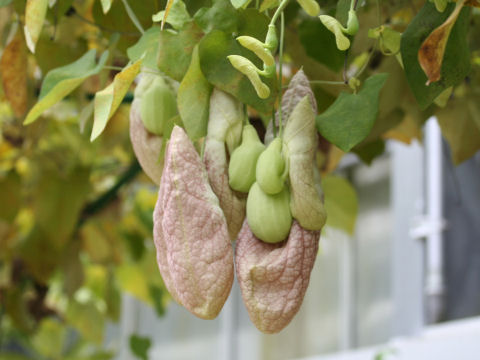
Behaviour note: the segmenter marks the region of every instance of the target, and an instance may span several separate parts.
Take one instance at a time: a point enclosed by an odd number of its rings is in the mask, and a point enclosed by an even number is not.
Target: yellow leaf
[[[27,109],[28,92],[27,91],[27,55],[25,43],[23,39],[21,31],[17,30],[16,34],[4,49],[0,62],[0,70],[2,77],[2,83],[6,98],[10,104],[16,117],[22,117],[25,113]]]
[[[422,137],[422,133],[421,129],[416,122],[412,116],[406,115],[402,122],[392,129],[391,129],[382,135],[382,139],[393,139],[407,144],[411,144],[412,140],[416,139],[421,142]]]
[[[121,103],[131,84],[139,72],[143,58],[142,58],[128,66],[115,76],[113,82],[104,89],[96,93],[94,103],[94,123],[91,136],[91,141],[95,140],[104,130],[108,121],[113,115]]]
[[[422,44],[418,53],[418,58],[420,65],[428,78],[427,85],[433,82],[440,80],[441,76],[441,68],[446,47],[450,33],[464,5],[466,0],[459,0],[456,4],[456,6],[454,10],[444,23],[433,31]]]
[[[26,8],[25,13],[25,24],[24,29],[26,41],[29,50],[33,53],[35,52],[35,47],[40,35],[46,15],[48,4],[48,0],[27,0]]]

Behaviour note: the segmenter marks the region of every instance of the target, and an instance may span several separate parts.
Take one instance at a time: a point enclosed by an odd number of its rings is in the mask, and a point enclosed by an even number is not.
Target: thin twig
[[[133,23],[137,28],[140,32],[142,34],[146,33],[145,32],[140,22],[126,0],[122,0],[122,2],[129,17]]]

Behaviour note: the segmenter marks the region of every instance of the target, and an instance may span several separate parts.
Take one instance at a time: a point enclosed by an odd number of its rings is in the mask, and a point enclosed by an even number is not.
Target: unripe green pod
[[[257,160],[260,155],[265,149],[265,145],[261,142],[255,129],[252,125],[246,125],[243,129],[241,145],[234,150],[231,156],[229,166],[229,184],[232,189],[242,192],[247,193],[252,185],[255,181],[255,175]]]
[[[277,243],[286,239],[290,230],[292,222],[292,216],[290,210],[290,195],[286,185],[280,193],[274,195],[270,195],[263,192],[259,185],[255,182],[250,189],[247,200],[247,218],[248,224],[255,236],[262,241],[270,243]]]
[[[320,7],[316,1],[314,0],[297,0],[299,4],[308,15],[313,16],[318,16],[320,12]]]
[[[348,16],[347,27],[344,32],[350,35],[354,35],[358,32],[359,28],[359,23],[357,15],[355,10],[349,10]]]
[[[161,77],[157,76],[143,92],[141,95],[141,103],[140,112],[142,121],[146,129],[150,132],[157,135],[162,135],[166,121],[178,114],[175,97],[171,90]]]
[[[263,191],[268,194],[276,194],[282,191],[288,171],[282,152],[282,140],[279,138],[275,138],[269,145],[266,150],[262,153],[258,159],[256,169],[256,180]]]

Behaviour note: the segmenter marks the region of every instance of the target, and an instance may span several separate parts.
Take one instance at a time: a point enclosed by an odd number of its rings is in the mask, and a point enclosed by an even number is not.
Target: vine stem
[[[290,0],[282,0],[282,1],[276,10],[270,22],[270,25],[274,25],[281,13],[282,15],[283,13],[283,11],[287,5],[289,1]]]
[[[336,81],[318,80],[313,80],[309,82],[312,84],[329,85],[346,85],[345,82],[341,81]]]
[[[282,81],[283,73],[282,75],[283,63],[283,57],[284,37],[285,23],[284,18],[284,14],[282,10],[281,15],[280,35],[279,54],[279,95],[280,99],[279,104],[279,108],[280,108],[278,112],[279,114],[279,136],[281,137],[283,134],[283,130],[282,107]],[[287,1],[289,0],[285,1],[283,2],[289,2]]]
[[[146,33],[145,32],[140,22],[126,0],[122,0],[122,2],[129,17],[133,23],[137,28],[140,32],[142,34]]]

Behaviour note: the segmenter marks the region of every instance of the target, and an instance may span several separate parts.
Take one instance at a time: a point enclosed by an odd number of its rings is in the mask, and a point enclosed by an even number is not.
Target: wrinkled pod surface
[[[270,244],[258,240],[250,229],[247,221],[245,219],[237,241],[235,257],[236,271],[243,299],[251,320],[259,330],[265,333],[277,333],[289,324],[301,306],[309,281],[311,272],[317,255],[320,232],[305,230],[294,220],[288,239],[282,243]]]
[[[226,221],[218,200],[209,184],[204,165],[190,140],[182,128],[175,125],[166,151],[165,166],[161,180],[159,194],[154,213],[154,239],[157,251],[157,262],[166,287],[174,299],[198,317],[205,319],[213,319],[218,315],[230,292],[233,280],[233,254]]]
[[[163,162],[160,158],[162,143],[162,137],[151,133],[146,129],[141,119],[140,110],[140,100],[134,100],[131,107],[130,114],[130,123],[129,127],[130,139],[136,157],[145,173],[154,183],[158,185],[162,176]]]

